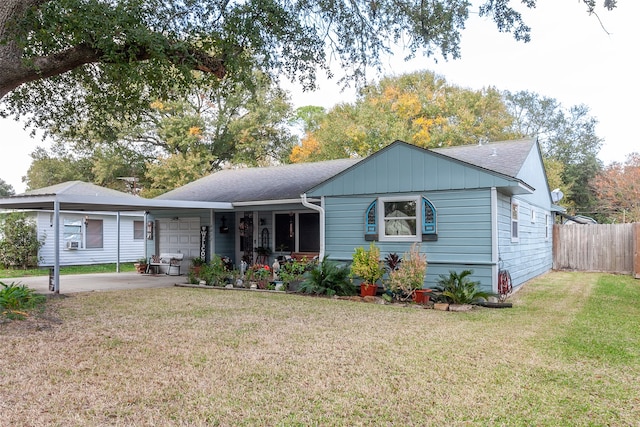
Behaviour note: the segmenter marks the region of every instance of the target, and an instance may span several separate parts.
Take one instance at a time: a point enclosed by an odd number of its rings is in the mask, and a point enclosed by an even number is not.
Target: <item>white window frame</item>
[[[100,250],[104,249],[104,219],[85,219],[84,224],[84,248],[94,250]],[[95,236],[99,236],[99,240],[100,246],[96,245],[88,248],[88,242],[93,240],[93,235],[89,233],[90,228],[88,225],[89,221],[95,224],[99,223],[100,233]]]
[[[378,200],[379,236],[379,241],[384,242],[418,242],[422,240],[422,198],[419,194],[414,196],[397,196],[379,197]],[[415,227],[413,235],[386,235],[385,228],[386,222],[384,212],[385,203],[400,202],[406,202],[408,201],[414,201],[416,210],[415,215],[407,218],[411,219],[415,219]]]
[[[76,217],[63,217],[63,239],[65,246],[68,245],[68,242],[78,242],[78,248],[84,248],[84,226],[82,218]],[[77,233],[72,233],[67,230],[72,227],[77,227]]]
[[[534,208],[531,208],[531,223],[534,224],[536,223],[536,212]]]
[[[512,198],[510,205],[510,230],[511,242],[516,243],[520,241],[520,223],[519,225],[520,219],[520,205],[518,201]]]
[[[550,238],[551,233],[550,228],[550,216],[549,214],[545,214],[545,241],[548,241]]]
[[[146,232],[145,224],[143,220],[133,220],[132,224],[133,230],[133,239],[134,241],[138,241],[145,240],[145,236]],[[141,227],[141,229],[136,230],[137,227]],[[136,231],[138,231],[139,235],[136,235]]]

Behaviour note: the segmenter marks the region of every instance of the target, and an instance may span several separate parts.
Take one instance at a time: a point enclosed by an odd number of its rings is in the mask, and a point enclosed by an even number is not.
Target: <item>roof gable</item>
[[[523,140],[513,144],[506,142],[500,145],[502,154],[500,161],[494,158],[483,162],[484,157],[492,156],[494,152],[491,147],[481,146],[456,147],[448,149],[428,150],[400,141],[396,141],[307,192],[309,196],[315,197],[332,195],[337,196],[343,195],[462,189],[496,187],[504,188],[512,194],[532,193],[533,189],[517,177],[517,171],[526,159],[533,144],[532,140]],[[477,154],[472,148],[479,148]],[[481,164],[472,164],[471,160]],[[490,144],[496,146],[501,143]],[[503,162],[510,165],[503,166]]]

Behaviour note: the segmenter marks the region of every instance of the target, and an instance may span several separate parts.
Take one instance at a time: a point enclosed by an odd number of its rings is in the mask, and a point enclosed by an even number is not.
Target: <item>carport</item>
[[[208,210],[212,219],[216,210],[232,210],[232,204],[224,202],[206,202],[173,200],[145,199],[137,196],[115,197],[107,197],[103,195],[77,194],[38,194],[27,193],[0,199],[0,209],[16,211],[21,210],[28,210],[33,211],[42,210],[53,211],[54,219],[54,257],[53,292],[57,294],[60,290],[60,248],[61,244],[60,211],[101,211],[116,212],[118,225],[117,269],[119,273],[120,255],[120,212],[144,211],[146,224],[146,215],[151,210],[158,211],[180,209],[187,209]],[[215,240],[211,238],[210,243],[212,254],[215,250]],[[147,246],[145,240],[145,256]]]

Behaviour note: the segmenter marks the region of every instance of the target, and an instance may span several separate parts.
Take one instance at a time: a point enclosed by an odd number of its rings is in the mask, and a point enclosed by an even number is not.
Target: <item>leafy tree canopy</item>
[[[384,78],[379,83],[362,89],[355,104],[339,104],[326,113],[316,126],[310,128],[299,147],[293,149],[291,161],[303,161],[368,155],[399,139],[426,148],[470,144],[475,144],[483,140],[492,141],[511,138],[510,128],[512,120],[498,91],[492,88],[476,91],[447,84],[444,78],[428,71],[424,71]]]
[[[254,73],[250,81],[251,86],[223,79],[207,87],[201,87],[180,101],[153,101],[137,121],[82,122],[79,126],[56,130],[56,141],[52,155],[39,148],[32,156],[34,160],[27,175],[29,188],[38,188],[71,179],[80,179],[123,191],[127,191],[125,177],[137,178],[137,188],[142,188],[142,195],[152,197],[197,179],[228,164],[258,166],[286,160],[295,140],[288,126],[293,113],[287,94],[276,86],[269,77],[261,73]]]
[[[559,187],[565,194],[563,204],[573,212],[591,213],[595,207],[596,200],[594,188],[589,184],[598,174],[602,168],[602,162],[597,158],[602,144],[602,138],[598,137],[595,130],[598,121],[589,114],[589,108],[583,104],[566,108],[554,99],[525,91],[514,93],[505,90],[503,94],[509,112],[514,118],[512,130],[516,135],[537,137],[541,145],[546,166],[553,166],[555,175],[562,181],[551,188]]]
[[[593,184],[598,198],[598,208],[601,215],[599,219],[602,221],[623,223],[627,222],[640,222],[640,153],[636,152],[628,155],[624,163],[615,162],[606,167],[595,179]]]
[[[0,179],[0,197],[2,197],[11,196],[15,194],[15,190],[14,190],[13,186],[4,181],[4,180]]]
[[[419,53],[459,58],[460,35],[472,5],[468,0],[436,0],[428,2],[413,0],[292,1],[288,0],[233,0],[229,1],[177,0],[3,0],[0,4],[0,98],[3,102],[1,114],[29,118],[31,125],[44,130],[59,127],[65,128],[77,121],[130,120],[156,99],[168,99],[188,92],[198,79],[217,80],[226,76],[235,81],[244,81],[256,68],[269,74],[298,80],[307,88],[313,88],[317,70],[329,72],[329,63],[339,62],[347,79],[363,79],[369,67],[379,67],[382,56],[398,44],[403,44],[410,58]],[[510,32],[519,40],[529,41],[529,29],[510,0],[484,0],[479,9],[480,15],[492,17],[499,31]],[[535,7],[535,0],[520,0],[526,8]],[[613,9],[616,1],[607,0],[604,8]],[[593,0],[582,0],[594,9]]]

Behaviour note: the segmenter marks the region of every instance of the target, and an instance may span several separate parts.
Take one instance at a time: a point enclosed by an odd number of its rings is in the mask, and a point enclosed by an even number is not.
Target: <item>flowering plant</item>
[[[271,272],[271,268],[267,265],[259,264],[255,264],[250,268],[253,272],[253,277],[258,280],[263,280],[267,279],[270,276]]]
[[[416,290],[423,288],[426,275],[427,265],[426,255],[419,252],[419,244],[414,243],[409,252],[404,254],[402,260],[396,269],[389,272],[388,288],[399,299],[405,299],[411,297]]]

